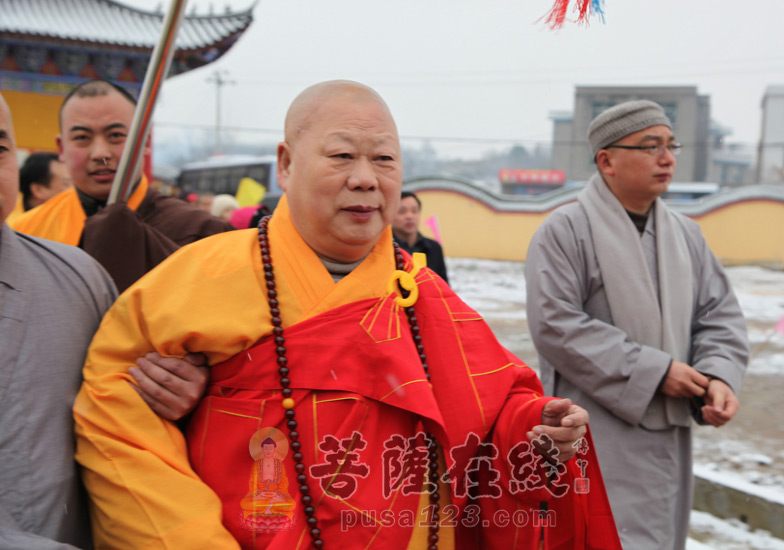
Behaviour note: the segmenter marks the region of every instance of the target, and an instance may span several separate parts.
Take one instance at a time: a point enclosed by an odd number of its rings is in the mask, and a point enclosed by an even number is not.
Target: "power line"
[[[215,152],[216,155],[221,153],[221,88],[226,85],[234,85],[236,82],[224,78],[223,75],[229,74],[227,70],[219,70],[217,68],[207,80],[208,83],[215,83],[216,89],[216,112],[215,135],[215,143],[216,141]]]
[[[448,76],[455,77],[501,75],[517,75],[524,71],[526,75],[547,76],[551,73],[571,73],[586,71],[593,73],[597,71],[607,71],[618,72],[618,64],[598,66],[566,66],[516,70],[485,69],[469,70],[437,70],[427,71],[427,76]],[[712,60],[709,64],[700,59],[681,61],[668,61],[657,68],[661,70],[681,67],[691,74],[695,65],[703,68],[713,65],[719,65],[716,69],[721,69],[720,65],[725,65],[739,64],[746,69],[751,63],[773,63],[779,65],[784,65],[784,56],[774,56],[772,57],[764,57],[725,59]],[[356,74],[365,77],[411,77],[412,71],[361,71]],[[286,78],[300,76],[302,71],[282,71],[265,71],[266,75]],[[308,74],[315,76],[321,75],[328,76],[335,73],[331,71],[312,71]],[[269,81],[261,80],[247,79],[243,82],[260,83],[266,83]]]
[[[570,146],[587,143],[587,140],[564,140],[517,138],[493,138],[446,136],[427,136],[401,135],[400,140],[428,140],[442,142],[467,143],[510,143],[551,144],[555,146]],[[220,131],[227,132],[239,132],[257,134],[274,134],[281,137],[284,133],[282,129],[256,128],[236,126],[223,126]],[[156,121],[154,125],[158,127],[201,130],[209,131],[214,129],[211,125]],[[713,140],[706,140],[701,142],[683,143],[690,147],[713,147]],[[768,142],[761,144],[764,148],[784,146],[784,142]],[[760,142],[733,142],[732,145],[744,145],[758,147]]]
[[[357,78],[377,77],[375,85],[396,86],[478,86],[539,84],[555,82],[574,82],[588,74],[592,80],[612,78],[606,74],[619,74],[619,68],[616,66],[559,68],[507,71],[493,70],[428,72],[428,78],[423,79],[418,75],[409,72],[357,73]],[[653,73],[643,72],[634,73],[629,71],[644,69],[637,67],[629,67],[621,73],[624,79],[655,79],[733,76],[738,75],[784,71],[784,57],[725,60],[719,62],[741,66],[725,68],[697,61],[692,62],[668,63],[665,67],[655,68]],[[282,75],[285,79],[240,79],[239,84],[255,86],[293,86],[308,83],[312,80],[286,79],[288,75],[295,77],[295,73],[276,72],[269,75]],[[471,77],[486,77],[483,81]],[[699,66],[701,70],[694,70],[695,66]],[[673,67],[683,69],[672,71]]]

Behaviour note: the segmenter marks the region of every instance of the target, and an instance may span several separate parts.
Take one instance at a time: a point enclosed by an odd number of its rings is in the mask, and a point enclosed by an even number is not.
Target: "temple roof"
[[[112,0],[0,0],[0,31],[6,39],[14,37],[29,39],[33,37],[48,38],[60,41],[73,41],[82,45],[110,45],[128,48],[152,49],[158,41],[165,14],[140,10]],[[217,44],[238,33],[244,31],[253,20],[252,11],[255,3],[245,11],[218,15],[186,15],[179,31],[177,41],[177,50],[197,50]]]

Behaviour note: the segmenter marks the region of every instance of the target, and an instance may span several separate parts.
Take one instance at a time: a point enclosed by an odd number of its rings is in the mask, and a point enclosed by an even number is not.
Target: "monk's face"
[[[407,239],[417,234],[420,220],[420,206],[415,197],[408,196],[400,200],[399,207],[392,222],[393,231],[398,234]]]
[[[0,95],[0,224],[2,224],[14,208],[17,199],[19,172],[16,148],[10,112],[4,100]]]
[[[397,209],[402,181],[401,153],[396,127],[386,106],[374,97],[361,91],[350,90],[331,94],[315,102],[316,106],[301,121],[301,130],[290,135],[278,148],[278,179],[288,198],[293,222],[299,233],[315,252],[326,259],[347,263],[359,260],[370,251],[390,222]]]
[[[66,166],[74,184],[78,189],[90,196],[99,200],[107,200],[134,116],[135,105],[116,91],[111,91],[106,94],[93,97],[71,97],[63,107],[61,115],[61,134],[56,138],[61,160]],[[135,176],[134,181],[141,177],[141,167]]]
[[[651,155],[646,151],[615,148],[608,148],[599,153],[607,158],[604,162],[597,162],[606,178],[608,184],[615,195],[626,209],[644,214],[656,198],[666,192],[674,174],[676,163],[674,154],[666,149],[661,154]],[[656,145],[660,147],[672,144],[675,140],[670,128],[663,125],[657,125],[626,136],[613,145],[638,146]]]

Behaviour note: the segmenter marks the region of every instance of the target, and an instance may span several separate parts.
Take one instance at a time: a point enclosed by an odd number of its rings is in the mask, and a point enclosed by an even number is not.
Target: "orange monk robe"
[[[5,221],[10,225],[20,216],[25,212],[23,204],[23,195],[20,193],[18,193],[17,199],[13,209],[8,216]]]
[[[235,229],[230,224],[176,198],[168,197],[149,187],[147,179],[143,176],[127,203],[117,203],[104,207],[87,219],[75,187],[63,192],[17,219],[12,227],[20,232],[71,245],[77,245],[99,262],[109,273],[120,293],[157,265],[178,248],[204,237]]]
[[[85,368],[85,382],[75,404],[78,443],[77,460],[84,466],[84,479],[91,497],[94,534],[98,548],[237,548],[237,544],[221,524],[221,500],[192,470],[182,432],[153,414],[132,389],[126,371],[136,358],[151,350],[173,357],[200,350],[208,356],[209,362],[230,378],[232,361],[239,361],[273,329],[266,303],[266,285],[255,231],[238,231],[207,239],[180,250],[121,296],[105,318],[91,346]],[[525,430],[540,420],[545,399],[540,397],[538,383],[529,369],[503,352],[504,363],[439,365],[437,358],[430,359],[434,380],[432,389],[413,360],[405,362],[413,379],[402,393],[368,355],[367,369],[376,384],[372,388],[360,377],[341,377],[340,362],[333,362],[336,378],[353,386],[343,397],[369,410],[367,418],[383,429],[386,422],[408,423],[412,432],[421,417],[448,449],[465,443],[469,432],[484,440],[506,402],[514,404],[507,416],[520,418],[518,439],[524,439]],[[322,316],[368,304],[365,310],[388,303],[387,281],[395,266],[388,229],[363,263],[336,285],[321,262],[293,228],[284,196],[270,224],[270,239],[283,324],[293,335],[315,329],[317,338],[340,339],[340,335],[312,325]],[[448,324],[429,325],[427,307],[419,309],[420,323],[431,327],[425,343],[435,350],[439,339],[450,343],[458,357],[460,344],[475,351],[483,346],[499,349],[484,323],[427,269],[417,277],[423,287],[430,284],[429,299],[453,307]],[[404,548],[412,533],[392,541],[373,524],[349,535],[337,529],[338,501],[325,496],[316,480],[309,482],[321,514],[325,540],[342,541],[348,536],[384,542],[369,548]],[[307,407],[335,395],[329,391],[296,389],[298,418],[307,419]],[[262,406],[260,426],[265,426],[268,417],[281,417],[279,385],[271,384]],[[236,470],[245,494],[248,470],[235,464],[240,459],[252,464],[246,448],[252,430],[241,441],[246,450],[226,458],[223,471]],[[286,532],[269,543],[269,548],[305,548],[309,540],[300,522],[293,544]],[[239,371],[239,376],[258,384],[276,370],[274,362],[261,374]],[[218,381],[196,415],[216,412],[208,401],[223,391]],[[319,384],[333,384],[327,370],[311,364],[302,367],[319,374]],[[238,446],[219,441],[206,447],[213,453]],[[200,442],[191,442],[190,455],[198,463]],[[315,439],[304,440],[311,465]],[[311,378],[296,382],[296,365],[291,365],[295,384],[310,387]],[[389,319],[391,327],[402,318],[405,337],[405,319],[401,312]],[[344,356],[356,347],[343,336]],[[466,459],[448,454],[447,467]],[[260,416],[257,403],[246,416]],[[303,423],[303,434],[316,429]],[[409,339],[409,355],[417,356]],[[243,415],[230,411],[227,417],[238,418]],[[465,506],[465,499],[456,498],[457,505]],[[295,484],[291,494],[299,501]],[[398,411],[385,418],[380,413]],[[601,492],[600,480],[593,485]]]
[[[78,245],[85,225],[86,215],[81,204],[76,188],[72,187],[51,198],[41,205],[21,215],[10,224],[12,228],[22,233],[74,246]],[[134,210],[140,205],[148,190],[148,182],[144,176],[141,181],[127,202],[128,207]]]

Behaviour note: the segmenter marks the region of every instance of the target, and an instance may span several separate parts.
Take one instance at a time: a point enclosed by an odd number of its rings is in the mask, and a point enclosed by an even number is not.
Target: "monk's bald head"
[[[286,119],[285,140],[278,145],[277,177],[280,187],[285,191],[292,221],[297,231],[307,244],[322,258],[343,263],[352,263],[365,257],[387,229],[393,213],[397,210],[402,182],[401,150],[397,130],[388,107],[376,92],[364,85],[346,81],[332,81],[315,85],[302,92],[292,103]]]
[[[0,94],[0,117],[2,117],[2,126],[0,129],[9,135],[13,137],[13,130],[10,109],[7,104],[2,94]]]
[[[308,129],[319,115],[320,110],[331,100],[339,97],[348,99],[353,102],[361,103],[366,102],[374,102],[382,106],[392,120],[391,112],[381,96],[373,89],[361,83],[345,80],[334,80],[316,84],[306,89],[295,98],[290,106],[285,119],[285,141],[292,145],[300,135]]]

